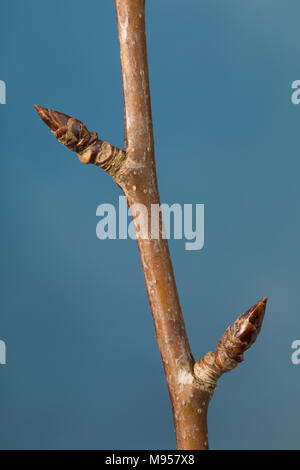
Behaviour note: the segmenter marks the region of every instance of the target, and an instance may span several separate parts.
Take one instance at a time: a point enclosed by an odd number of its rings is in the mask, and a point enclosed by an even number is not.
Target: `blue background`
[[[4,449],[115,449],[172,449],[175,445],[169,401],[136,246],[133,240],[100,240],[96,238],[96,207],[103,202],[117,204],[120,191],[107,174],[92,166],[83,166],[71,152],[59,145],[32,109],[34,102],[78,117],[105,140],[122,147],[123,136],[122,93],[116,21],[113,0],[65,0],[39,1],[1,0],[0,79],[7,83],[7,105],[0,105],[1,197],[1,303],[0,338],[7,343],[7,366],[0,366],[0,447]],[[158,173],[161,195],[164,203],[205,203],[205,246],[200,252],[184,251],[184,240],[170,242],[178,288],[192,348],[197,358],[212,349],[228,324],[265,294],[270,298],[262,334],[242,365],[222,379],[209,409],[210,446],[215,449],[299,448],[300,397],[300,367],[291,363],[291,342],[300,338],[299,255],[300,224],[299,209],[299,149],[300,107],[291,103],[291,83],[300,77],[300,3],[296,0],[239,0],[152,0],[147,6],[150,75]]]

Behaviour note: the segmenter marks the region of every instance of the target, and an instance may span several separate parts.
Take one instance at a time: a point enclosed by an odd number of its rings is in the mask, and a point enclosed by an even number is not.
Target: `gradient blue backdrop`
[[[120,191],[106,174],[93,166],[83,166],[73,154],[58,144],[33,110],[34,103],[60,110],[84,120],[90,130],[97,130],[102,138],[122,147],[123,137],[122,96],[116,21],[113,0],[0,1],[0,79],[7,83],[7,104],[0,106],[1,196],[1,301],[0,338],[7,343],[7,366],[0,366],[0,447],[4,449],[126,448],[172,449],[175,445],[169,401],[135,241],[101,241],[96,238],[96,207],[103,202],[117,203]],[[249,0],[244,2],[232,0],[152,0],[147,6],[150,75],[160,193],[164,202],[205,203],[205,248],[198,252],[184,251],[184,240],[170,243],[180,298],[193,351],[199,357],[212,348],[228,324],[265,294],[270,298],[262,334],[243,365],[222,379],[209,410],[210,445],[213,449],[299,448],[300,397],[300,367],[291,363],[291,341],[300,338],[299,254],[300,224],[299,210],[300,134],[300,106],[291,105],[291,83],[300,77],[300,3],[296,0]]]

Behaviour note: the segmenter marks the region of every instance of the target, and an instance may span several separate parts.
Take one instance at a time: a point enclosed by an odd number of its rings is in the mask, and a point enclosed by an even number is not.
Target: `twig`
[[[162,223],[157,240],[151,237],[151,204],[160,204],[155,167],[153,132],[147,59],[145,28],[145,0],[115,0],[118,25],[124,101],[125,144],[124,151],[100,140],[95,132],[89,132],[83,123],[76,119],[61,113],[36,106],[38,113],[60,142],[77,153],[82,163],[93,163],[107,171],[122,189],[132,210],[141,260],[156,332],[158,345],[162,358],[171,401],[176,434],[177,448],[191,450],[208,449],[207,424],[207,408],[219,377],[222,373],[235,367],[242,358],[242,353],[254,342],[261,326],[267,298],[262,299],[248,312],[241,317],[226,331],[215,352],[206,354],[203,359],[195,364],[191,353],[179,302],[167,241],[162,235]],[[147,219],[137,221],[133,207],[142,203],[147,209]],[[138,237],[142,225],[148,236]]]

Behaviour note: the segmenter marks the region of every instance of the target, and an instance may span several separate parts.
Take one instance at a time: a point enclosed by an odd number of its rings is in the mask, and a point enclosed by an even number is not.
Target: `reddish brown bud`
[[[207,353],[203,358],[194,365],[194,372],[197,379],[211,392],[213,392],[217,380],[222,374],[231,370],[237,366],[239,362],[243,361],[243,354],[256,340],[261,329],[264,317],[267,300],[268,298],[264,297],[247,311],[235,320],[235,322],[228,327],[220,340],[218,341],[216,351]]]
[[[227,363],[226,359],[227,355],[231,359],[237,362],[241,362],[243,359],[243,354],[256,340],[260,331],[264,317],[267,299],[265,296],[246,312],[239,317],[233,324],[229,326],[218,343],[216,353],[216,361],[221,369],[227,369]]]
[[[67,125],[67,123],[70,118],[68,115],[36,105],[34,105],[34,106],[40,117],[50,129],[53,132],[57,131],[58,129],[63,127]]]
[[[96,132],[89,132],[85,125],[77,119],[62,113],[35,105],[35,108],[41,118],[54,134],[58,141],[77,154],[82,163],[93,163],[106,171],[112,176],[116,175],[126,157],[126,152],[99,139]]]

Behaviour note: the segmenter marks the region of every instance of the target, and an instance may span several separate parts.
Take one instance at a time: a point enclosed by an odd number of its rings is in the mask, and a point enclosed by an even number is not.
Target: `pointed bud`
[[[65,114],[36,105],[34,105],[34,106],[40,117],[50,129],[53,132],[57,131],[60,128],[66,126],[68,121],[71,117]]]
[[[204,357],[194,364],[194,372],[195,376],[202,385],[209,393],[213,393],[218,379],[222,374],[235,368],[243,359],[243,354],[256,340],[261,329],[265,313],[267,298],[265,296],[247,311],[235,320],[235,322],[228,327],[220,340],[218,341],[216,350],[213,352],[208,352]]]
[[[99,139],[96,132],[89,132],[85,125],[77,119],[62,113],[36,105],[35,108],[41,118],[54,134],[58,141],[77,154],[82,163],[93,163],[106,171],[113,177],[117,174],[126,157],[126,152]]]
[[[226,369],[227,357],[237,362],[241,362],[243,359],[243,354],[256,340],[261,328],[265,313],[267,298],[264,297],[242,315],[231,325],[227,328],[221,339],[218,343],[216,353],[216,361],[220,367]]]

